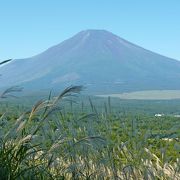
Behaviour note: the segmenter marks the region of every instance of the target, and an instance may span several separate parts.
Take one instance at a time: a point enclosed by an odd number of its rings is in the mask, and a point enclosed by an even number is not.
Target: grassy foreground
[[[82,107],[78,110],[66,110],[63,105],[64,100],[69,100],[81,90],[81,86],[66,88],[59,96],[54,98],[50,95],[48,100],[37,102],[30,111],[25,112],[19,116],[17,111],[14,115],[6,114],[2,114],[0,118],[0,179],[81,179],[169,179],[176,180],[180,179],[180,162],[179,155],[180,147],[179,140],[180,134],[179,119],[170,117],[161,117],[159,118],[142,116],[133,117],[118,113],[112,112],[110,101],[104,107],[104,112],[98,112],[91,99],[89,100],[90,106],[88,113]]]

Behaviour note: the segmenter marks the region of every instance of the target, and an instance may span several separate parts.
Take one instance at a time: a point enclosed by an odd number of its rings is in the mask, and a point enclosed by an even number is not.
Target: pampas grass
[[[82,90],[82,86],[71,86],[65,90],[56,97],[49,96],[48,100],[39,101],[28,111],[24,113],[13,122],[8,121],[1,125],[0,150],[0,179],[90,179],[124,179],[128,180],[133,179],[168,179],[176,180],[180,179],[180,163],[179,158],[171,161],[164,152],[158,153],[161,150],[156,147],[157,151],[153,151],[152,144],[148,142],[150,138],[148,130],[147,132],[138,128],[137,122],[133,120],[126,122],[126,120],[112,114],[112,111],[110,99],[108,99],[108,107],[105,108],[105,113],[98,113],[90,98],[91,114],[79,113],[75,114],[71,112],[65,114],[62,103],[64,99],[70,98],[75,96]],[[0,119],[2,122],[5,116],[4,114]],[[9,93],[13,89],[5,91]]]

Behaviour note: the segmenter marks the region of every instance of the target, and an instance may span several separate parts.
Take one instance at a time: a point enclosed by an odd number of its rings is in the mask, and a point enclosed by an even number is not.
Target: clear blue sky
[[[106,29],[128,40],[145,48],[176,59],[180,59],[180,0],[0,0],[0,61],[7,58],[21,58],[33,56],[58,43],[72,36],[81,30],[90,29]]]

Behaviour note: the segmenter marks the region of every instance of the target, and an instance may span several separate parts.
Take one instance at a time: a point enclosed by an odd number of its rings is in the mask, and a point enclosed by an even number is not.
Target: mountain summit
[[[151,52],[125,40],[105,30],[85,30],[87,31],[82,31],[69,39],[64,41],[61,43],[48,49],[44,52],[30,58],[14,60],[8,64],[0,68],[1,80],[0,88],[16,85],[24,86],[27,89],[37,90],[55,88],[63,88],[69,85],[75,85],[79,84],[85,86],[89,92],[96,93],[116,93],[128,91],[147,90],[174,89],[180,89],[180,62],[176,60]]]

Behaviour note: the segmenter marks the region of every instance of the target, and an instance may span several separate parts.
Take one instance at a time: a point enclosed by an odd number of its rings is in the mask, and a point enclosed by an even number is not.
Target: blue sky
[[[8,58],[23,58],[33,56],[58,43],[72,36],[81,30],[92,29],[106,29],[128,40],[145,48],[170,57],[180,60],[180,0],[100,0],[25,0],[0,0],[0,60]]]

